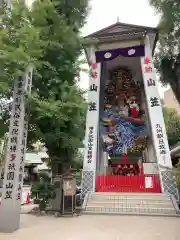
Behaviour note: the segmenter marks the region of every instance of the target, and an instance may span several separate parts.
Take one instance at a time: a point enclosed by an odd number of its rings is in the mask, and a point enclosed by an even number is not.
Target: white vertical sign
[[[172,168],[172,164],[170,154],[169,146],[167,138],[166,130],[164,120],[162,109],[160,96],[159,95],[156,77],[156,71],[153,64],[152,59],[151,50],[149,42],[149,38],[150,37],[146,36],[145,41],[145,57],[141,57],[141,63],[142,73],[146,98],[149,116],[151,128],[153,144],[154,144],[155,152],[157,160],[157,163],[161,166],[167,168]]]
[[[19,228],[20,218],[21,197],[23,180],[24,164],[25,144],[23,141],[24,137],[24,124],[25,108],[24,97],[26,82],[26,73],[24,76],[19,78],[15,80],[15,84],[14,88],[12,109],[10,122],[9,133],[9,141],[7,155],[7,159],[6,159],[4,176],[2,194],[2,199],[0,207],[0,232],[7,232],[7,233],[15,231]]]
[[[84,163],[83,170],[86,171],[95,171],[96,169],[97,153],[97,142],[98,134],[99,114],[99,105],[100,85],[101,64],[102,63],[96,63],[95,54],[94,49],[92,49],[91,54],[91,63],[90,70],[91,72],[89,78],[88,100],[88,106],[86,124],[85,145],[85,150]]]
[[[28,114],[27,114],[24,109],[24,113],[22,113],[22,133],[20,145],[20,157],[19,155],[20,160],[19,177],[19,181],[17,191],[17,197],[18,199],[22,199],[23,180],[24,172],[24,162],[25,158],[27,141],[28,127]],[[30,65],[26,70],[26,74],[24,76],[24,93],[29,95],[31,93],[32,79],[32,75],[33,69]],[[18,204],[17,209],[19,209],[22,201],[17,201],[16,203]],[[22,104],[25,106],[24,98],[21,100],[23,100]]]
[[[19,220],[20,216],[17,215],[17,208],[15,207],[17,203],[20,199],[17,193],[18,184],[19,180],[20,156],[20,144],[22,132],[21,127],[22,129],[22,114],[24,113],[23,98],[23,90],[24,86],[23,77],[20,77],[15,80],[12,109],[10,122],[9,133],[9,141],[7,153],[7,159],[6,157],[4,176],[2,194],[2,199],[0,209],[0,232],[11,232],[19,228]],[[20,213],[20,208],[19,211]]]
[[[145,177],[145,188],[153,188],[153,184],[152,177]]]

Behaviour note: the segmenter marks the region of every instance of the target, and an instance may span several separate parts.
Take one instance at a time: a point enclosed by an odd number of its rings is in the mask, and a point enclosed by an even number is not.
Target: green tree
[[[35,67],[39,63],[38,59],[42,52],[42,41],[40,40],[39,31],[32,23],[31,18],[31,14],[28,8],[24,4],[24,0],[14,1],[13,9],[10,14],[7,10],[6,5],[0,4],[0,16],[1,20],[0,35],[0,88],[0,95],[1,99],[5,97],[11,98],[12,86],[15,78],[23,74],[25,70],[29,63],[33,64]]]
[[[79,1],[81,0],[72,2],[70,6],[67,2],[61,1],[57,3],[57,1],[39,1],[35,2],[32,8],[33,13],[34,25],[39,27],[41,29],[40,36],[47,44],[41,57],[41,61],[45,63],[37,69],[39,74],[35,76],[34,85],[34,90],[37,89],[34,96],[31,99],[30,123],[32,124],[33,133],[43,141],[48,150],[49,155],[52,162],[53,172],[60,173],[62,172],[64,167],[66,168],[70,166],[76,151],[84,137],[86,106],[83,94],[77,87],[77,82],[79,78],[80,68],[80,63],[78,59],[81,53],[81,40],[79,34],[80,28],[84,22],[87,11],[88,1]]]
[[[162,1],[158,0],[149,0],[150,3],[160,15],[161,18],[158,26],[160,34],[159,39],[159,43],[157,52],[155,56],[155,61],[156,67],[160,74],[160,81],[165,85],[170,84],[171,87],[179,103],[180,103],[180,46],[180,27],[179,23],[180,19],[180,0],[166,0]]]
[[[8,134],[5,134],[3,138],[0,139],[0,147],[1,145],[0,152],[0,174],[1,174],[4,167],[5,159],[7,151],[8,139]]]
[[[167,134],[168,140],[170,147],[174,146],[176,143],[180,141],[180,116],[176,111],[175,109],[164,107],[163,110],[164,117],[165,123]]]
[[[33,79],[32,96],[29,96],[27,103],[29,114],[29,126],[28,141],[31,145],[35,141],[39,140],[46,145],[52,164],[54,174],[62,172],[64,167],[66,168],[70,166],[77,149],[84,137],[85,120],[86,110],[86,103],[83,97],[83,92],[76,86],[79,79],[80,67],[79,57],[81,54],[82,45],[81,47],[80,29],[83,25],[87,14],[88,6],[88,0],[84,1],[64,1],[48,0],[44,1],[36,0],[29,11],[22,3],[22,8],[16,4],[12,7],[12,14],[10,19],[4,12],[4,18],[7,22],[5,29],[0,32],[0,49],[3,53],[4,58],[0,58],[0,67],[3,62],[2,84],[3,83],[2,89],[6,98],[11,96],[8,90],[14,78],[23,72],[27,63],[33,63],[35,69]],[[16,54],[16,46],[14,43],[18,35],[18,45],[22,54]],[[11,38],[7,40],[5,36],[7,31],[11,32],[11,28],[13,29]],[[28,37],[29,32],[32,28],[35,35],[33,39]],[[26,33],[26,37],[20,35],[21,31],[24,26]],[[20,24],[16,26],[16,21]]]
[[[83,167],[84,153],[79,150],[78,150],[74,156],[74,160],[72,166],[70,167],[77,169],[78,171],[82,169]]]

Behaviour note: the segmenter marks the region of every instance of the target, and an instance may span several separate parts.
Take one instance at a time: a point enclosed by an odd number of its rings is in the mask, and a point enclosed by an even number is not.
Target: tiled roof
[[[40,157],[37,153],[26,153],[25,158],[25,165],[36,164],[42,164],[43,163]]]

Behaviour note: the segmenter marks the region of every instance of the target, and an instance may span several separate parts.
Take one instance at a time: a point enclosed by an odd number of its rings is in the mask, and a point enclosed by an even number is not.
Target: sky
[[[149,5],[148,0],[91,0],[91,10],[89,15],[87,19],[87,23],[82,30],[83,37],[91,33],[101,29],[117,22],[117,17],[119,20],[119,22],[131,24],[147,26],[151,27],[155,27],[158,25],[159,17],[155,12],[153,8]],[[86,73],[81,73],[81,79],[79,84],[81,88],[86,89],[88,88],[88,77]],[[159,85],[160,95],[163,96],[163,90]]]
[[[82,30],[82,36],[90,35],[89,34],[102,29],[117,22],[117,19],[119,19],[119,22],[138,25],[153,27],[157,27],[159,20],[159,16],[155,12],[153,8],[149,5],[148,0],[90,0],[91,10],[87,19],[87,22]],[[80,80],[79,85],[81,89],[87,90],[88,86],[88,75],[82,72],[80,75]],[[162,88],[159,83],[159,92],[162,98],[163,96],[163,92],[167,89]],[[29,6],[34,0],[26,0]],[[89,66],[84,66],[87,68]]]
[[[109,25],[116,23],[117,19],[117,17],[119,17],[119,21],[125,23],[141,25],[153,27],[156,27],[158,23],[159,18],[155,14],[154,10],[152,9],[148,3],[148,0],[136,0],[138,1],[132,0],[91,0],[91,11],[86,25],[83,30],[83,34],[87,35],[87,34],[91,33],[108,26]]]

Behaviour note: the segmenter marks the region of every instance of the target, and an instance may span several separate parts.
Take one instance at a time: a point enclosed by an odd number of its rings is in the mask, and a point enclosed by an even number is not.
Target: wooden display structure
[[[74,211],[75,213],[76,199],[76,179],[74,175],[72,174],[68,174],[63,176],[63,202],[62,211],[62,215],[71,214],[73,217]],[[71,198],[71,206],[70,211],[67,211],[65,208],[65,199],[66,197],[69,198],[67,197]]]

